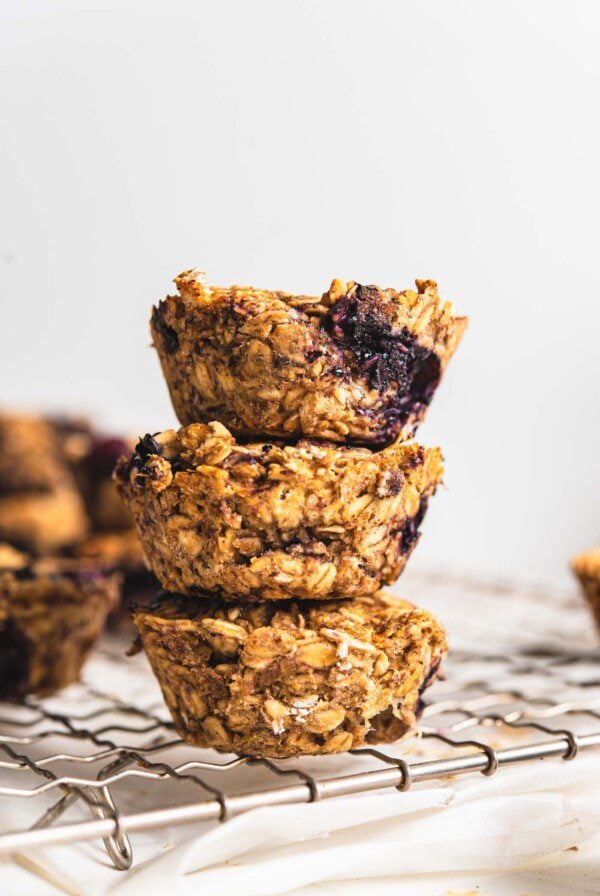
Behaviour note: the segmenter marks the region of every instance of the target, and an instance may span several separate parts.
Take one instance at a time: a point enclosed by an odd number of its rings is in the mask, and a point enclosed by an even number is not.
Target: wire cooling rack
[[[196,823],[218,823],[250,809],[319,800],[389,788],[405,791],[424,782],[475,773],[491,776],[507,765],[542,759],[575,760],[582,752],[600,747],[600,655],[596,650],[566,651],[553,647],[512,653],[453,651],[446,664],[446,678],[430,688],[419,734],[393,745],[355,749],[346,757],[316,757],[278,762],[216,753],[187,746],[176,735],[142,657],[126,659],[123,644],[106,639],[87,666],[85,682],[48,701],[29,699],[22,705],[0,704],[0,808],[10,806],[11,831],[0,835],[0,855],[43,846],[101,839],[116,868],[129,869],[133,856],[130,834]]]

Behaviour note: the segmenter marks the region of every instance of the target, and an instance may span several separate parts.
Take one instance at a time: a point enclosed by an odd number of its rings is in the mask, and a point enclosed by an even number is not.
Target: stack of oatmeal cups
[[[143,437],[130,457],[121,459],[114,473],[118,488],[136,523],[148,563],[164,589],[155,601],[134,611],[134,622],[180,735],[196,745],[263,758],[339,752],[364,744],[395,740],[414,727],[424,688],[435,676],[446,649],[445,631],[432,615],[380,589],[396,580],[415,546],[428,501],[443,477],[441,450],[419,446],[412,438],[467,324],[441,299],[433,281],[417,281],[417,290],[402,292],[335,280],[325,295],[314,297],[236,287],[208,287],[199,271],[189,271],[176,278],[177,291],[152,310],[152,335],[182,428]]]

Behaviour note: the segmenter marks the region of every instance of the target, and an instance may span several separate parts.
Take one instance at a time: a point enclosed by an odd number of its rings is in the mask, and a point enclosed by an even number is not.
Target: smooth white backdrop
[[[106,426],[137,432],[162,429],[175,422],[147,329],[150,304],[168,291],[171,277],[185,267],[202,266],[215,284],[246,283],[310,292],[324,290],[333,276],[405,288],[416,277],[437,278],[443,295],[471,317],[471,327],[419,435],[445,447],[447,489],[433,501],[416,559],[543,579],[562,579],[570,553],[600,540],[599,466],[600,288],[598,213],[600,206],[600,5],[592,2],[397,0],[296,0],[94,3],[3,0],[0,4],[0,290],[2,307],[0,400],[4,406],[95,411]]]

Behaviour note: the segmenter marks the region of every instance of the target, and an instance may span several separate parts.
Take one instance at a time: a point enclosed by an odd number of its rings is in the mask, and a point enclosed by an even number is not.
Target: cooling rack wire
[[[143,657],[125,658],[124,642],[106,637],[87,666],[84,681],[59,697],[43,700],[28,699],[21,705],[0,704],[0,808],[10,805],[10,818],[19,820],[14,829],[0,835],[0,855],[35,847],[101,839],[115,867],[125,870],[133,864],[132,834],[194,823],[218,823],[254,808],[309,802],[389,788],[405,791],[424,782],[477,773],[491,777],[508,765],[550,759],[574,762],[582,752],[600,747],[600,653],[594,649],[568,650],[547,647],[513,653],[454,650],[445,664],[446,677],[429,689],[420,734],[393,745],[355,749],[340,765],[340,757],[318,757],[277,762],[216,753],[187,746],[177,737]]]

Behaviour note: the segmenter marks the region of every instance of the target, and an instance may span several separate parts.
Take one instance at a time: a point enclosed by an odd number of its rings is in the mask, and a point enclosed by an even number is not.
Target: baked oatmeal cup
[[[440,449],[422,447],[413,442],[398,443],[379,451],[306,441],[292,445],[258,442],[240,444],[222,424],[195,424],[141,439],[134,454],[118,464],[114,477],[137,525],[147,561],[165,590],[188,594],[214,592],[237,598],[258,600],[343,598],[372,593],[398,577],[415,545],[427,503],[441,479],[443,470]]]
[[[403,292],[336,280],[322,296],[312,297],[246,287],[208,287],[200,271],[190,270],[175,279],[179,294],[168,297],[154,308],[151,323],[152,334],[177,416],[183,425],[217,420],[242,437],[317,438],[350,444],[380,445],[413,435],[465,330],[467,319],[456,315],[450,302],[441,301],[434,281],[416,281],[417,289]]]
[[[180,736],[195,745],[260,757],[284,757],[341,752],[363,744],[397,740],[413,728],[422,707],[421,694],[436,674],[447,647],[444,630],[431,614],[383,591],[370,596],[332,602],[229,604],[205,594],[203,600],[165,594],[154,604],[134,612],[134,622]]]
[[[46,695],[77,681],[84,662],[103,629],[108,613],[117,605],[119,598],[119,577],[114,574],[106,574],[88,564],[70,560],[54,559],[33,560],[8,545],[0,545],[0,698],[17,700],[27,694]]]
[[[594,615],[597,626],[600,630],[600,546],[579,555],[572,560],[572,568],[580,583],[584,594]]]

